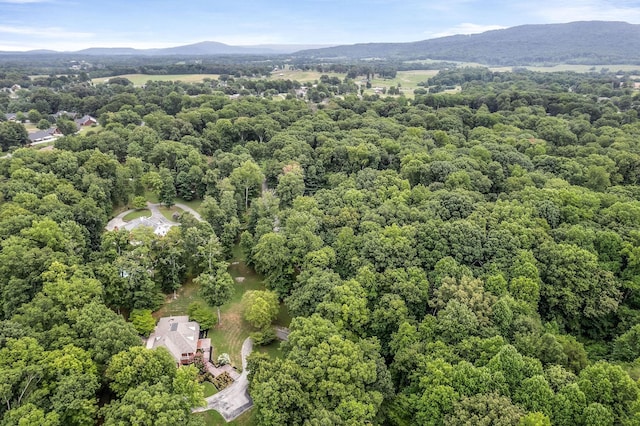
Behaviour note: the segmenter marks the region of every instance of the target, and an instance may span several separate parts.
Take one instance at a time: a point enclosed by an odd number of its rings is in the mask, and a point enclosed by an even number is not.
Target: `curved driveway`
[[[253,402],[248,391],[248,374],[246,358],[252,351],[252,340],[248,338],[243,342],[241,354],[243,370],[239,378],[226,388],[216,394],[205,399],[207,406],[196,408],[192,412],[201,412],[213,409],[219,412],[227,422],[232,421],[253,406]]]
[[[106,226],[106,231],[112,231],[115,229],[123,229],[128,222],[125,222],[123,218],[128,214],[137,210],[134,209],[130,209],[119,214],[109,221]],[[151,216],[156,218],[162,222],[173,225],[179,225],[175,222],[170,221],[163,216],[158,207],[162,204],[147,202],[147,208],[151,211]],[[200,214],[189,206],[178,203],[175,206],[193,215],[197,220],[202,222],[203,220]]]
[[[193,412],[202,412],[214,409],[220,413],[227,422],[231,421],[254,406],[248,391],[248,374],[246,357],[252,352],[253,344],[251,339],[247,338],[243,343],[241,351],[242,368],[243,370],[239,378],[226,388],[216,394],[205,399],[207,406],[192,409]],[[124,216],[135,210],[129,210],[119,214],[108,223],[106,229],[110,231],[118,227],[118,229],[122,229],[126,223],[123,219]],[[200,214],[190,207],[176,202],[175,206],[191,214],[199,221],[203,221]],[[157,207],[161,204],[155,204],[147,202],[147,206],[151,212],[153,217],[157,216],[163,220],[167,221]]]

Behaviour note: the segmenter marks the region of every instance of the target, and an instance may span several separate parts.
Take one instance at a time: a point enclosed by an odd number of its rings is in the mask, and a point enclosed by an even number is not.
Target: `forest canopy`
[[[196,83],[149,82],[143,88],[122,82],[96,85],[75,81],[56,88],[32,88],[18,99],[0,98],[0,107],[8,112],[36,110],[48,116],[62,109],[96,116],[101,127],[57,139],[52,151],[24,147],[20,125],[0,122],[0,141],[13,151],[0,160],[0,424],[151,424],[160,417],[167,424],[201,422],[189,410],[203,401],[194,368],[176,368],[165,352],[144,350],[139,334],[149,333],[145,319],[190,278],[196,278],[212,308],[231,296],[226,263],[237,246],[271,291],[249,295],[247,319],[264,331],[280,300],[294,317],[280,357],[251,356],[248,369],[256,420],[261,425],[304,424],[556,424],[561,425],[636,424],[640,419],[640,125],[640,100],[630,78],[608,74],[540,73],[494,73],[484,69],[441,70],[425,87],[460,85],[460,93],[418,92],[414,99],[360,95],[351,80],[318,82],[316,96],[297,97],[298,82],[239,84],[236,80]],[[105,226],[116,210],[153,193],[163,205],[198,199],[204,223],[182,214],[180,224],[162,237],[151,232],[105,231]]]

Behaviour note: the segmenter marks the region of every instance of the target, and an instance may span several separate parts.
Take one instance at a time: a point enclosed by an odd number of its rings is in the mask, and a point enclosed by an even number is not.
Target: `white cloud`
[[[620,0],[616,1],[602,0],[576,0],[560,3],[553,0],[542,0],[533,5],[529,3],[521,5],[530,16],[535,16],[541,19],[545,22],[558,23],[577,21],[599,20],[604,21],[624,21],[632,23],[640,23],[640,9],[635,1],[628,1]]]
[[[470,23],[462,23],[450,28],[443,31],[433,33],[433,32],[425,33],[431,38],[436,38],[449,36],[453,35],[464,34],[475,34],[484,32],[492,30],[503,29],[507,27],[499,25],[482,25]]]
[[[21,35],[35,37],[60,38],[89,38],[94,36],[94,34],[86,32],[82,32],[68,31],[58,27],[24,27],[4,25],[0,25],[0,33],[8,34]]]

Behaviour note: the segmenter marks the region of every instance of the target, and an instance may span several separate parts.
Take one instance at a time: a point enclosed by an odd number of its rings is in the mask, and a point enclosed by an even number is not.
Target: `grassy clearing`
[[[241,349],[243,341],[255,330],[242,318],[242,308],[241,299],[245,292],[251,290],[264,290],[265,288],[262,277],[246,265],[240,249],[237,245],[234,249],[233,258],[229,267],[229,272],[233,278],[245,277],[241,283],[236,281],[236,290],[231,300],[221,307],[221,323],[210,330],[208,336],[211,340],[214,349],[213,358],[222,353],[228,353],[234,366],[241,369]],[[195,301],[202,301],[198,294],[198,286],[190,280],[178,290],[176,299],[171,295],[167,296],[167,302],[153,315],[156,319],[165,316],[186,315],[189,304]],[[290,316],[283,304],[275,324],[287,327],[290,321]],[[278,354],[278,349],[269,345],[266,350],[269,354]]]
[[[377,77],[372,79],[371,82],[372,88],[364,91],[368,94],[375,94],[374,88],[386,88],[387,90],[392,86],[397,87],[400,83],[400,91],[408,98],[413,98],[413,91],[419,87],[418,83],[426,81],[429,78],[434,76],[439,72],[436,70],[417,70],[413,71],[398,71],[395,78],[391,79],[386,79]]]
[[[279,341],[275,341],[270,344],[265,346],[255,347],[254,349],[259,352],[267,354],[271,359],[279,358],[283,358],[284,355],[282,351],[280,346],[281,342]]]
[[[413,91],[419,87],[417,84],[437,74],[438,70],[416,70],[414,71],[399,71],[394,79],[377,78],[372,79],[372,87],[384,87],[387,89],[392,86],[397,87],[400,83],[402,92],[408,97],[413,97]],[[330,77],[336,77],[343,80],[347,74],[341,73],[321,73],[316,71],[282,70],[283,71],[274,72],[271,77],[273,79],[285,79],[296,80],[302,83],[310,83],[320,79],[321,75],[327,75]],[[374,94],[374,89],[369,89],[364,92],[370,94]],[[359,76],[356,81],[362,81],[363,77]]]
[[[157,194],[151,191],[145,191],[144,196],[147,201],[155,204],[160,202]]]
[[[139,209],[141,210],[136,210],[125,215],[122,219],[125,221],[131,221],[138,218],[143,217],[150,217],[151,215],[151,211],[147,209]]]
[[[238,248],[236,248],[229,271],[234,280],[238,277],[245,277],[241,283],[236,282],[236,290],[230,302],[221,307],[222,322],[209,332],[214,350],[214,357],[222,353],[228,353],[231,358],[232,364],[241,369],[241,359],[240,354],[243,341],[255,330],[242,317],[243,310],[241,300],[245,292],[251,290],[265,290],[263,279],[245,264]]]
[[[98,124],[91,126],[85,126],[80,128],[79,133],[80,134],[84,135],[90,132],[98,133],[99,132],[104,129]]]
[[[215,394],[218,392],[217,388],[211,383],[207,381],[205,381],[202,383],[204,387],[204,397],[206,398]]]
[[[175,206],[173,206],[169,208],[163,205],[161,205],[160,207],[159,205],[159,210],[165,218],[171,221],[176,221],[173,217],[174,212],[175,213],[181,213],[184,211],[183,210]]]
[[[284,327],[288,327],[292,319],[287,307],[284,303],[281,303],[279,312],[274,322],[274,325]]]
[[[332,72],[323,73],[315,71],[289,70],[280,70],[282,71],[272,72],[270,79],[289,80],[295,80],[299,82],[304,83],[314,82],[315,80],[319,80],[322,75],[326,75],[330,77],[337,77],[341,80],[345,79],[346,74],[342,73],[330,73]]]
[[[189,304],[195,301],[205,302],[198,296],[198,286],[193,281],[189,280],[177,291],[177,296],[174,300],[172,294],[168,295],[164,304],[159,310],[153,313],[153,316],[157,319],[167,316],[172,316],[187,315],[187,311]]]
[[[186,205],[187,206],[195,210],[196,212],[201,213],[200,211],[200,207],[202,203],[202,200],[196,199],[197,200],[186,201],[182,199],[178,198],[175,202]]]
[[[95,84],[108,82],[109,79],[119,77],[125,78],[131,81],[133,84],[138,86],[146,84],[147,81],[180,81],[188,83],[193,83],[202,82],[205,78],[216,79],[220,78],[218,74],[196,74],[166,75],[128,74],[121,75],[108,77],[103,77],[92,79],[92,82]]]
[[[256,411],[252,409],[246,412],[234,420],[227,423],[224,419],[219,413],[214,410],[207,411],[202,413],[194,414],[195,416],[199,416],[203,418],[207,426],[224,426],[228,425],[233,426],[253,426],[257,424]]]
[[[40,143],[36,145],[34,146],[39,150],[49,147],[54,147],[55,143],[55,140],[54,140],[43,143]]]

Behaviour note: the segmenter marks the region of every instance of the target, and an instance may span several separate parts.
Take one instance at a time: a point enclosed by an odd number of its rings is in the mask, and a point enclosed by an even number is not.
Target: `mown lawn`
[[[145,191],[144,196],[148,202],[156,204],[157,203],[159,203],[159,199],[157,194],[151,191]]]
[[[157,319],[167,316],[174,316],[187,315],[187,312],[189,304],[195,301],[205,302],[198,296],[198,287],[192,280],[188,280],[177,292],[177,298],[173,300],[173,294],[167,295],[165,303],[152,315]]]
[[[245,277],[242,282],[236,282],[236,286],[234,294],[230,302],[221,307],[221,323],[208,332],[214,348],[214,358],[223,353],[228,353],[234,366],[241,370],[241,359],[240,354],[243,341],[255,330],[242,317],[242,306],[241,299],[245,292],[251,290],[264,290],[265,288],[262,278],[244,263],[239,247],[236,246],[233,258],[229,267],[229,272],[235,281],[237,277]]]
[[[280,71],[272,72],[270,79],[289,80],[295,80],[302,83],[308,83],[316,81],[314,80],[319,80],[322,75],[326,75],[330,77],[336,77],[340,79],[340,80],[344,80],[346,73],[335,73],[331,72],[323,73],[315,71],[291,70],[282,70]]]
[[[262,346],[254,348],[256,351],[267,354],[271,359],[279,358],[283,358],[284,355],[281,348],[281,341],[277,340],[266,346]]]
[[[207,381],[205,381],[202,383],[204,387],[204,397],[206,398],[215,394],[219,391],[217,389],[211,382]]]
[[[160,207],[159,205],[159,210],[165,218],[171,221],[175,221],[174,217],[172,216],[176,213],[181,213],[184,211],[183,210],[175,206],[168,208],[166,206],[162,205]]]
[[[200,207],[203,201],[199,199],[188,201],[178,198],[174,201],[177,203],[183,204],[195,210],[196,212],[201,213],[200,211]]]
[[[217,411],[213,410],[207,411],[202,413],[194,414],[194,415],[202,417],[204,419],[207,426],[221,426],[225,425],[236,426],[253,426],[257,424],[256,415],[255,410],[251,409],[240,416],[231,422],[227,423],[221,415]]]
[[[122,219],[125,221],[131,221],[138,218],[143,217],[150,217],[151,215],[151,211],[147,209],[140,209],[131,212],[125,215]]]

